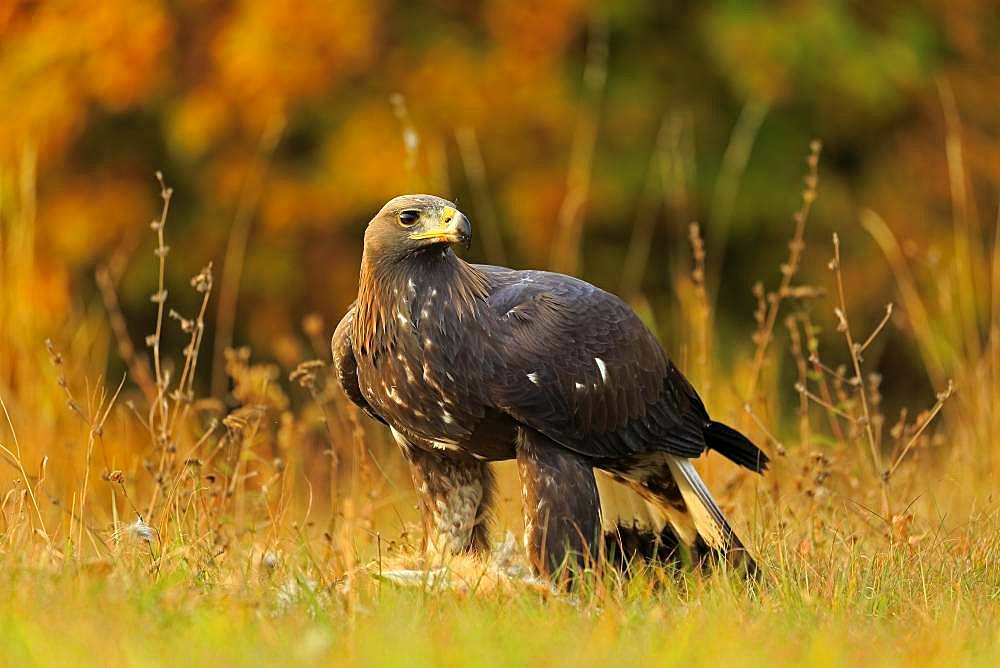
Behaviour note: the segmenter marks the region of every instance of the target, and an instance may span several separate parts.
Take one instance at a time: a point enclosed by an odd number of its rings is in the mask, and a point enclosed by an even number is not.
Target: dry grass
[[[9,663],[339,662],[359,664],[574,663],[794,664],[990,665],[1000,659],[1000,524],[994,499],[1000,334],[995,316],[984,331],[981,314],[997,313],[995,283],[953,302],[945,292],[963,284],[958,258],[923,275],[906,264],[887,225],[870,213],[864,217],[900,283],[902,309],[847,315],[848,292],[836,237],[828,247],[831,273],[823,285],[798,285],[809,209],[817,193],[819,146],[809,156],[802,208],[794,218],[788,259],[773,289],[756,288],[758,332],[733,370],[714,368],[713,311],[701,234],[692,227],[693,272],[677,277],[680,303],[687,306],[681,357],[701,386],[714,413],[738,421],[776,456],[773,468],[762,480],[708,459],[703,469],[763,566],[766,583],[758,589],[724,573],[674,573],[650,566],[628,580],[609,573],[593,577],[566,595],[519,581],[516,559],[492,571],[478,563],[451,563],[451,580],[428,577],[414,589],[399,589],[379,576],[389,563],[421,563],[414,500],[401,460],[377,429],[341,399],[322,360],[305,361],[295,370],[255,362],[247,349],[225,351],[228,403],[196,396],[206,317],[214,297],[211,265],[190,281],[201,307],[187,316],[171,310],[165,277],[170,189],[162,184],[163,213],[153,224],[158,287],[151,299],[157,322],[143,353],[134,348],[116,302],[116,271],[99,272],[103,309],[79,310],[62,321],[40,314],[18,296],[39,277],[31,261],[34,220],[32,156],[26,154],[19,178],[2,180],[0,294],[0,442],[7,475],[0,478],[0,561],[4,574],[0,611],[3,656]],[[881,381],[865,359],[879,340],[914,337],[938,395],[895,418],[882,414]],[[520,530],[509,474],[501,490],[500,524]],[[310,317],[302,335],[323,353],[330,326]],[[116,347],[129,374],[123,381],[101,378]],[[967,221],[961,221],[962,250],[983,244]],[[821,350],[821,326],[839,332],[840,348]],[[796,392],[781,392],[785,364],[791,364]],[[1000,276],[991,265],[974,268],[977,276]],[[939,304],[968,303],[954,313],[940,311]],[[475,157],[474,138],[465,137],[468,156]],[[181,355],[170,361],[164,351],[181,346]]]

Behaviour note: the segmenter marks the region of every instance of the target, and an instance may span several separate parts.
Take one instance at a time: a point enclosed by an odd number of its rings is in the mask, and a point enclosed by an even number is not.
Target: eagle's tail
[[[667,462],[671,473],[679,489],[685,505],[699,538],[712,550],[734,567],[745,569],[748,575],[755,578],[760,574],[756,563],[730,526],[724,515],[690,461],[683,457],[669,456]]]
[[[734,462],[756,472],[761,473],[766,469],[769,459],[759,448],[740,432],[720,422],[711,421],[703,429],[703,435],[707,446]]]

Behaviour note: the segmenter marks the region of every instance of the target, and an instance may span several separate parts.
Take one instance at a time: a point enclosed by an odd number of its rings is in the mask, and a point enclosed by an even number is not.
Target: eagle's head
[[[365,255],[372,259],[393,261],[434,249],[445,251],[452,245],[461,244],[467,249],[471,242],[471,224],[467,217],[457,209],[452,202],[432,195],[416,194],[399,196],[389,201],[370,222],[365,233]]]

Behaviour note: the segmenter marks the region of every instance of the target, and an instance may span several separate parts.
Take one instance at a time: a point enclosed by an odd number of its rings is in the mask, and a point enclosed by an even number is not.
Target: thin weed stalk
[[[285,126],[284,118],[271,118],[261,133],[257,148],[257,168],[248,173],[242,185],[231,229],[227,240],[216,312],[216,326],[212,359],[210,396],[220,399],[225,392],[225,351],[233,345],[238,298],[253,220],[268,176],[274,153],[284,132]]]
[[[455,134],[461,160],[473,195],[477,216],[477,228],[483,231],[483,244],[486,257],[489,262],[501,265],[508,263],[496,210],[489,194],[488,182],[485,165],[475,129],[468,127],[458,128]]]
[[[855,343],[849,324],[841,265],[841,260],[839,236],[835,232],[833,239],[834,257],[828,265],[835,277],[839,306],[834,310],[839,322],[838,329],[844,336],[854,373],[852,382],[856,383],[863,416],[863,427],[870,452],[872,463],[879,479],[882,493],[883,511],[886,517],[890,517],[888,492],[885,477],[880,473],[884,470],[881,453],[877,445],[867,393],[864,387],[861,366],[861,346]],[[876,331],[880,331],[881,325]]]
[[[653,236],[657,219],[657,204],[654,194],[658,184],[661,188],[666,177],[661,172],[669,167],[663,156],[667,150],[668,128],[668,119],[665,115],[656,136],[653,150],[648,161],[646,177],[638,201],[638,209],[632,229],[623,267],[620,288],[621,294],[628,299],[632,299],[640,292],[642,281],[645,275],[652,247]]]
[[[781,265],[781,280],[778,289],[767,296],[767,304],[754,337],[755,349],[750,376],[745,393],[746,401],[755,402],[758,387],[782,301],[790,295],[795,277],[799,270],[803,250],[805,246],[804,237],[806,223],[817,194],[818,178],[818,167],[822,144],[818,140],[811,143],[809,156],[807,160],[808,170],[802,195],[802,203],[800,209],[794,214],[794,229],[792,238],[788,245],[789,253],[787,262]]]
[[[170,249],[165,243],[164,231],[173,191],[166,186],[162,173],[158,171],[156,177],[160,185],[162,204],[160,217],[151,223],[152,229],[156,232],[157,244],[154,253],[158,259],[157,292],[150,298],[157,306],[155,331],[146,341],[153,351],[153,361],[157,392],[149,414],[149,423],[153,428],[161,447],[165,448],[167,443],[168,409],[166,398],[168,380],[162,366],[160,350],[167,292],[165,285],[166,258]]]
[[[107,312],[110,327],[115,338],[119,354],[129,370],[129,375],[142,392],[147,402],[153,402],[157,395],[156,383],[151,375],[147,360],[139,357],[129,335],[126,321],[121,309],[117,293],[108,267],[102,264],[95,270],[95,280]]]
[[[553,243],[550,264],[555,270],[572,274],[580,269],[580,250],[585,209],[589,195],[592,167],[596,146],[603,94],[607,79],[608,63],[608,22],[603,10],[595,5],[592,9],[589,37],[583,76],[583,98],[574,131],[567,174],[566,193],[557,216],[556,237]]]
[[[712,197],[710,213],[713,233],[708,241],[714,260],[723,266],[736,201],[750,158],[757,137],[770,109],[770,101],[749,100],[744,104],[734,126],[722,158],[722,164]],[[713,307],[717,303],[719,286],[717,282],[710,286],[710,293],[713,297]],[[716,273],[716,282],[722,273]]]
[[[2,396],[0,396],[0,407],[2,407],[15,447],[13,452],[1,443],[0,447],[5,454],[13,460],[21,474],[23,482],[31,501],[39,525],[39,529],[47,545],[51,546],[51,540],[39,507],[38,502],[31,484],[29,476],[24,468],[20,444],[13,422],[8,411],[7,406]]]
[[[980,359],[981,353],[974,273],[984,265],[972,241],[981,238],[977,217],[970,213],[971,202],[967,191],[966,176],[961,135],[962,131],[960,116],[952,88],[946,77],[938,80],[938,90],[946,127],[945,147],[953,212],[953,238],[955,257],[956,278],[959,284],[958,296],[966,359],[971,361]]]

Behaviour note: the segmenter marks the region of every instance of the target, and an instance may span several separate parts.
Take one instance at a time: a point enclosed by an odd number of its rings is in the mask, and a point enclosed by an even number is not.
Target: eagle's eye
[[[415,224],[419,220],[420,216],[419,211],[413,210],[404,210],[398,214],[398,219],[401,225],[405,227],[409,227]]]

